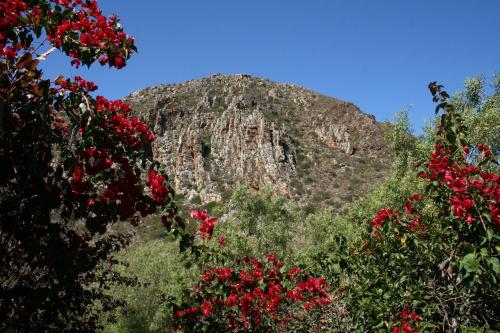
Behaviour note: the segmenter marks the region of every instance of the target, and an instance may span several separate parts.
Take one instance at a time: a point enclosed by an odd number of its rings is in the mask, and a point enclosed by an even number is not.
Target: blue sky
[[[135,90],[160,83],[174,83],[218,73],[246,73],[280,82],[294,83],[318,92],[355,103],[366,113],[374,114],[378,120],[390,120],[395,112],[411,106],[410,117],[418,130],[433,113],[433,105],[426,85],[431,81],[438,81],[446,86],[450,93],[461,89],[464,78],[479,75],[489,78],[496,72],[500,72],[500,0],[363,0],[302,0],[240,0],[176,0],[100,0],[104,14],[116,14],[121,17],[126,31],[135,37],[139,51],[121,71],[95,66],[88,70],[70,68],[68,59],[53,53],[43,65],[47,77],[81,75],[97,83],[101,94],[110,98],[120,98]]]

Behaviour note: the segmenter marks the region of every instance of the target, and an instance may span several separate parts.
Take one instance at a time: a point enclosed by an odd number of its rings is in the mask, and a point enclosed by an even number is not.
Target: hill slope
[[[384,135],[387,125],[376,122],[374,117],[363,113],[353,104],[322,95],[295,85],[277,83],[243,74],[231,75],[216,74],[199,80],[193,80],[178,84],[156,86],[134,92],[125,98],[154,131],[156,139],[151,152],[166,168],[170,176],[174,178],[176,189],[190,200],[206,202],[222,200],[238,182],[245,181],[257,190],[265,184],[270,184],[280,193],[303,205],[308,204],[316,207],[328,204],[339,207],[350,201],[386,176],[384,165],[391,160],[386,154]]]

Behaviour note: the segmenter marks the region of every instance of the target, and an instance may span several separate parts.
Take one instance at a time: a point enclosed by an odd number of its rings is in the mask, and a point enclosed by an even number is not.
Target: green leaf
[[[487,220],[487,221],[491,223],[492,222],[491,219],[491,215],[487,212],[483,212],[483,214],[482,214]],[[488,235],[490,231],[490,230],[489,228],[488,231]]]
[[[492,269],[495,274],[499,274],[500,272],[500,266],[499,259],[495,257],[489,257],[485,258],[485,261],[489,263],[492,267]]]
[[[466,255],[460,260],[460,264],[468,273],[475,272],[480,272],[480,265],[475,253],[470,253]]]

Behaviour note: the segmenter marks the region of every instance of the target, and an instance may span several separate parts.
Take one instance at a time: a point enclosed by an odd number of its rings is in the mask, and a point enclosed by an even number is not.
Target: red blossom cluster
[[[148,174],[147,184],[151,189],[152,197],[144,196],[140,173],[137,169],[138,162],[146,160],[139,152],[155,138],[142,120],[130,116],[131,106],[119,100],[111,101],[99,96],[95,99],[88,94],[97,90],[97,85],[78,76],[72,80],[59,77],[55,80],[55,86],[46,88],[47,81],[41,80],[41,73],[37,68],[39,60],[35,58],[47,41],[73,58],[72,63],[78,66],[82,63],[89,65],[95,61],[119,68],[125,66],[125,62],[135,50],[134,40],[124,33],[117,17],[105,18],[95,0],[9,0],[0,2],[0,64],[17,63],[5,68],[24,69],[17,72],[28,73],[12,82],[4,81],[0,90],[11,89],[23,90],[27,87],[27,98],[33,100],[47,92],[49,103],[47,114],[41,109],[33,116],[42,118],[48,122],[56,135],[71,142],[72,147],[64,152],[66,158],[72,161],[65,164],[65,170],[69,181],[68,194],[65,199],[69,215],[77,211],[85,217],[87,207],[93,216],[109,214],[127,218],[139,212],[143,215],[151,214],[159,205],[165,204],[169,188],[164,177],[153,171]],[[26,119],[21,119],[21,114],[13,113],[12,117],[19,127],[26,126]],[[18,81],[22,83],[20,87],[13,86]],[[40,43],[33,47],[33,41]],[[40,40],[45,35],[46,41]]]
[[[92,0],[88,1],[76,0],[71,1],[65,0],[58,0],[57,3],[68,11],[76,12],[77,14],[61,21],[54,30],[50,31],[47,38],[55,47],[60,47],[69,39],[78,39],[81,46],[85,48],[92,48],[99,49],[101,56],[98,61],[102,64],[106,64],[112,58],[112,65],[118,68],[125,67],[125,60],[129,56],[121,51],[134,44],[134,40],[123,32],[119,24],[119,19],[114,16],[106,18],[99,9],[97,2]],[[79,67],[80,51],[69,55],[74,58],[72,63]]]
[[[436,182],[443,188],[449,191],[449,203],[452,211],[455,218],[470,223],[478,221],[481,217],[480,207],[488,207],[488,212],[492,222],[499,228],[500,226],[500,176],[492,173],[484,172],[480,167],[464,163],[463,158],[458,162],[454,161],[449,155],[451,150],[443,148],[437,144],[428,165],[428,170],[424,171],[420,174],[421,178],[426,179],[431,183]],[[488,147],[481,144],[477,147],[485,159],[492,156]],[[464,152],[470,151],[467,146]]]
[[[190,217],[197,220],[202,221],[199,228],[198,233],[201,239],[206,240],[210,240],[213,235],[214,230],[215,226],[218,221],[218,219],[214,217],[209,217],[206,210],[194,210],[190,212]],[[224,240],[222,240],[222,245],[224,244]],[[221,243],[220,238],[218,243]]]
[[[423,200],[423,196],[419,194],[415,194],[408,198],[404,208],[407,215],[408,219],[406,227],[409,232],[422,231],[423,231],[423,226],[420,222],[420,218],[418,214],[415,212],[414,207],[414,203]]]
[[[120,100],[110,101],[99,95],[96,99],[96,110],[100,112],[104,117],[98,125],[107,132],[116,134],[120,139],[120,140],[137,151],[141,150],[144,146],[144,145],[153,141],[154,137],[152,133],[148,128],[140,119],[129,116],[131,109],[130,105],[124,103]]]
[[[90,183],[88,181],[84,181],[83,179],[85,174],[82,168],[80,167],[76,167],[73,172],[72,174],[71,181],[71,189],[74,194],[82,194],[87,191],[90,187]]]
[[[287,297],[294,300],[302,300],[306,298],[308,293],[316,293],[318,296],[309,297],[311,298],[303,304],[304,309],[307,311],[315,307],[328,304],[330,302],[330,298],[324,288],[326,287],[326,279],[321,277],[319,278],[312,277],[308,277],[307,281],[302,281],[292,290],[287,292]]]
[[[139,212],[144,216],[148,215],[155,211],[157,205],[164,204],[169,188],[165,183],[164,178],[155,171],[150,171],[147,183],[152,189],[152,200],[142,193],[139,184],[139,178],[133,171],[128,162],[128,160],[120,156],[109,156],[107,150],[90,147],[81,154],[83,164],[74,168],[71,178],[71,191],[74,196],[83,199],[82,203],[88,207],[97,210],[108,208],[115,207],[119,216],[123,218],[128,218]],[[107,173],[111,174],[108,181],[104,183],[94,182],[92,177],[101,172],[101,179]]]
[[[258,328],[270,321],[284,323],[288,320],[292,320],[292,314],[287,311],[283,311],[287,305],[294,303],[301,303],[306,312],[312,309],[329,303],[331,299],[326,290],[327,284],[325,278],[317,278],[310,276],[299,276],[301,270],[295,267],[288,271],[283,269],[284,264],[273,255],[269,253],[263,263],[254,258],[244,257],[243,265],[239,272],[232,268],[215,268],[202,274],[200,283],[195,289],[195,306],[177,311],[175,317],[179,327],[189,327],[201,319],[200,315],[216,321],[230,331],[250,330]],[[218,290],[224,292],[223,298]]]
[[[373,230],[372,232],[372,236],[377,237],[381,235],[375,230],[381,228],[382,224],[388,219],[391,218],[396,220],[398,219],[396,215],[393,211],[391,207],[387,209],[382,209],[378,211],[375,217],[370,223],[372,226]]]
[[[60,86],[60,89],[53,89],[53,93],[63,93],[67,91],[72,92],[76,92],[81,89],[84,92],[92,92],[97,90],[98,88],[94,82],[85,80],[79,76],[75,76],[73,82],[69,79],[64,80],[60,77],[56,80],[56,84]]]
[[[423,231],[423,225],[421,224],[419,215],[414,211],[414,203],[423,199],[423,197],[419,194],[415,194],[407,199],[404,207],[404,211],[398,212],[394,212],[392,208],[384,209],[379,210],[374,219],[370,223],[372,227],[371,237],[380,238],[381,236],[380,232],[382,227],[386,221],[392,221],[392,224],[398,228],[397,238],[401,239],[400,233],[409,232]]]
[[[157,172],[151,169],[148,174],[147,181],[148,186],[151,188],[153,200],[158,204],[162,204],[165,200],[168,193],[169,193],[169,189],[166,185],[165,178]]]
[[[117,68],[121,68],[126,65],[126,61],[135,50],[134,39],[124,32],[116,16],[105,17],[98,6],[97,1],[93,0],[40,0],[34,1],[8,0],[0,3],[0,55],[10,60],[14,60],[17,55],[18,51],[27,47],[13,31],[29,28],[35,31],[45,29],[47,39],[53,46],[62,50],[72,57],[71,63],[77,67],[82,63],[89,65],[96,59],[103,65],[107,63]]]
[[[414,324],[422,320],[422,318],[409,308],[408,307],[404,309],[399,313],[399,318],[401,319],[401,323],[398,325],[392,327],[391,333],[419,333],[419,331],[413,328],[411,324]]]
[[[28,5],[24,1],[18,0],[10,0],[0,2],[0,55],[11,61],[15,59],[17,54],[17,50],[19,50],[21,46],[13,43],[15,36],[13,36],[13,29],[20,26],[20,18],[22,18],[22,14],[28,9]]]
[[[478,166],[467,164],[463,157],[455,161],[450,155],[450,150],[437,145],[430,161],[426,166],[426,170],[420,173],[420,178],[425,179],[446,197],[453,218],[470,223],[479,221],[484,213],[480,210],[486,207],[489,218],[496,227],[500,229],[500,176],[492,173],[485,172]],[[390,208],[380,210],[371,222],[372,230],[371,235],[376,238],[381,237],[380,232],[384,222],[391,220],[394,225],[405,225],[405,231],[412,232],[424,230],[419,216],[414,209],[414,203],[423,199],[421,195],[415,194],[407,199],[403,212],[395,212]],[[485,158],[490,157],[491,153],[485,145],[478,145],[478,149]],[[470,149],[466,147],[463,152],[468,153]]]
[[[99,149],[92,146],[83,151],[80,155],[86,162],[86,170],[89,175],[95,175],[102,171],[111,169],[111,168],[115,162],[110,156],[108,150],[103,148]]]
[[[79,132],[83,138],[91,138],[95,145],[88,147],[80,147],[78,157],[80,162],[74,168],[71,184],[71,193],[83,199],[82,204],[92,207],[96,211],[110,205],[116,208],[118,215],[122,218],[128,218],[139,212],[144,216],[153,212],[157,206],[165,203],[169,188],[164,177],[153,170],[149,172],[146,183],[151,189],[151,199],[144,195],[140,183],[140,176],[134,169],[134,158],[130,155],[129,151],[140,151],[144,145],[152,141],[154,137],[145,124],[138,119],[129,117],[131,109],[129,105],[119,100],[113,101],[108,100],[99,95],[95,100],[87,98],[87,111],[81,113],[77,122],[80,123]],[[60,94],[73,93],[82,89],[85,93],[95,88],[94,84],[77,76],[74,81],[61,79],[57,80]],[[107,134],[106,140],[100,140],[103,132]]]
[[[139,178],[133,171],[129,164],[128,159],[119,154],[111,155],[108,149],[92,147],[86,149],[80,154],[83,165],[75,168],[73,175],[78,171],[79,178],[72,177],[72,191],[75,195],[87,198],[86,202],[87,206],[101,207],[110,205],[117,208],[118,214],[123,218],[131,217],[136,211],[140,211],[144,215],[151,213],[153,208],[143,201],[144,197],[138,186]],[[110,175],[111,179],[107,182],[103,184],[96,183],[94,184],[89,181],[91,177],[101,173],[101,178],[106,174]],[[88,181],[82,183],[80,179],[87,174]]]

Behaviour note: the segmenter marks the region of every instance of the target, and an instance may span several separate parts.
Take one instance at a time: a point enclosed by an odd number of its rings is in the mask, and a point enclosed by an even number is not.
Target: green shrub
[[[194,196],[191,200],[191,203],[194,205],[201,205],[202,203],[202,201],[199,195]]]
[[[199,268],[191,263],[196,262],[186,254],[180,254],[177,242],[162,240],[152,240],[145,242],[135,242],[115,256],[127,265],[117,265],[115,269],[131,279],[137,278],[138,285],[114,284],[109,291],[112,295],[124,300],[127,304],[123,307],[117,309],[111,316],[116,317],[116,323],[106,322],[104,332],[122,333],[131,332],[170,332],[172,314],[170,308],[164,303],[167,298],[181,299],[185,297],[185,291],[199,278]],[[106,319],[111,319],[109,313]]]
[[[285,198],[274,195],[274,191],[268,187],[259,193],[252,191],[248,186],[239,186],[232,194],[228,209],[228,215],[220,221],[215,230],[215,236],[225,235],[226,241],[226,246],[233,253],[234,257],[242,257],[246,255],[254,257],[261,257],[271,252],[284,260],[289,258],[294,251],[294,241],[297,236],[296,231],[298,224],[303,220],[303,215],[298,208],[288,203]]]

